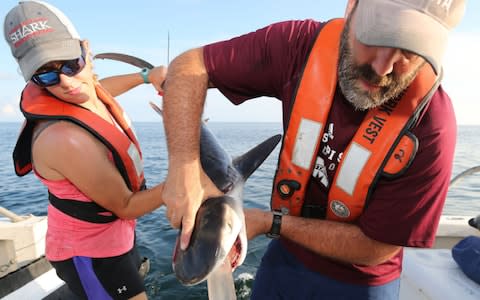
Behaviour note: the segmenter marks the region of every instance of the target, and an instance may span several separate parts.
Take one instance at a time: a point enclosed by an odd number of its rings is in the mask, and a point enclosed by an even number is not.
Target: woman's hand
[[[150,82],[158,92],[162,96],[164,91],[163,88],[163,83],[164,83],[167,72],[167,67],[163,66],[157,66],[150,70],[149,74],[148,75],[148,79]]]

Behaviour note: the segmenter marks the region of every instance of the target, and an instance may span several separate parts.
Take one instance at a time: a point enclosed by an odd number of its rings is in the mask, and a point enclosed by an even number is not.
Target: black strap
[[[326,217],[327,207],[326,205],[316,204],[304,204],[302,207],[301,216],[307,218],[325,219]]]
[[[61,199],[57,197],[49,192],[49,200],[52,205],[59,210],[64,213],[72,217],[80,220],[89,222],[94,223],[109,223],[114,221],[119,218],[111,212],[102,207],[94,202],[85,202],[76,200],[68,199]]]

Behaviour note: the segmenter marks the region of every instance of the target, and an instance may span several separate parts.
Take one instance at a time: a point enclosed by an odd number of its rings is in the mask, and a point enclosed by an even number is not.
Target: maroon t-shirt
[[[397,178],[388,180],[384,178],[379,180],[366,208],[356,223],[368,237],[389,244],[414,247],[432,247],[436,231],[448,189],[456,140],[456,123],[453,108],[449,97],[440,86],[412,132],[419,139],[419,147],[413,162],[406,172]],[[311,20],[282,22],[230,40],[207,45],[204,49],[204,58],[210,80],[232,103],[239,104],[246,100],[262,96],[274,97],[282,101],[284,126],[290,112],[290,107],[308,55],[319,30],[325,24]],[[334,102],[316,161],[316,165],[307,192],[305,202],[316,204],[326,203],[329,189],[342,154],[365,116],[365,112],[356,111],[346,100],[337,86]],[[388,282],[400,276],[403,251],[383,264],[370,267],[341,263],[316,254],[286,239],[281,239],[289,250],[310,269],[342,281],[361,284],[378,285]]]

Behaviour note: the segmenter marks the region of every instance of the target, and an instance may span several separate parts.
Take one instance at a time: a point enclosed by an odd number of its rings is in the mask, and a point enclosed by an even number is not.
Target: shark
[[[236,299],[232,270],[241,265],[246,257],[247,245],[245,218],[243,212],[243,188],[247,179],[264,161],[270,154],[281,140],[281,134],[272,136],[240,156],[233,158],[226,152],[206,125],[204,120],[201,126],[200,149],[202,167],[218,189],[225,193],[223,196],[210,198],[204,201],[197,212],[196,219],[189,245],[184,251],[179,246],[180,235],[179,231],[174,248],[172,259],[172,267],[178,280],[186,286],[195,285],[207,280],[209,299],[219,299],[223,300]],[[93,59],[109,59],[124,62],[142,68],[152,69],[154,66],[150,63],[137,57],[125,54],[109,52],[95,55]],[[163,112],[158,106],[150,102],[153,109],[162,116]]]
[[[245,219],[243,212],[243,190],[245,183],[250,176],[264,161],[271,153],[281,140],[281,134],[271,136],[242,155],[234,158],[227,153],[207,126],[202,121],[200,140],[200,154],[202,167],[211,180],[224,195],[207,199],[202,203],[196,214],[196,218],[189,245],[185,250],[181,249],[179,244],[180,236],[179,232],[174,248],[172,260],[172,266],[177,279],[185,286],[195,285],[207,280],[218,269],[222,268],[222,264],[227,264],[227,270],[234,269],[242,264],[246,256],[247,246]],[[154,110],[162,116],[162,111],[156,104],[150,103]]]

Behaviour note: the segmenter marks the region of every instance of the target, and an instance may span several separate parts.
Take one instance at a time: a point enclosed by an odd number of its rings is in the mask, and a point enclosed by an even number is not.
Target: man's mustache
[[[376,73],[370,65],[366,64],[362,65],[357,68],[357,73],[359,77],[366,81],[370,84],[381,87],[388,87],[395,83],[395,79],[393,74],[389,74],[385,76],[380,76],[376,74]]]

